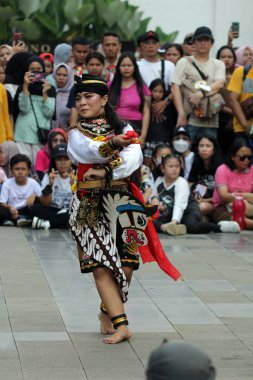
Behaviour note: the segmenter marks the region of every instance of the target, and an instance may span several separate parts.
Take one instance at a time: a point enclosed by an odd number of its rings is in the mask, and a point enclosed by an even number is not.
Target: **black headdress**
[[[95,93],[100,95],[103,96],[108,94],[108,89],[106,81],[103,78],[87,74],[83,74],[82,77],[76,76],[74,77],[75,85],[75,94],[79,93],[80,92],[86,92]]]

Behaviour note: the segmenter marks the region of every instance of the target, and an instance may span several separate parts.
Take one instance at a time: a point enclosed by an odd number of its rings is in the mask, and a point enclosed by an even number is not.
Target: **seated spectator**
[[[67,109],[67,104],[70,92],[73,86],[74,82],[72,75],[71,68],[67,64],[63,63],[58,65],[54,68],[53,77],[56,83],[56,111],[55,120],[52,121],[52,128],[61,128],[67,131],[69,125],[70,111],[68,107]]]
[[[161,166],[162,160],[162,158],[166,156],[167,155],[172,154],[172,149],[169,143],[161,143],[157,145],[152,152],[152,164],[151,168],[153,176],[155,180],[160,176],[162,176]]]
[[[188,180],[189,175],[194,157],[194,152],[191,151],[191,141],[190,136],[188,132],[184,127],[180,127],[180,128],[175,129],[173,137],[172,142],[173,147],[176,153],[178,153],[182,155],[183,161],[182,159],[183,167],[183,175],[186,180]]]
[[[232,204],[235,199],[236,192],[241,192],[246,208],[246,214],[245,221],[246,229],[253,229],[253,178],[252,153],[249,143],[244,139],[236,139],[230,148],[227,158],[226,163],[220,166],[217,170],[215,176],[215,187],[213,199],[215,208],[212,215],[212,219],[216,223],[222,220],[231,220],[232,216]]]
[[[41,148],[37,154],[35,164],[35,169],[40,180],[44,179],[43,178],[45,173],[49,170],[51,157],[52,157],[52,153],[56,145],[66,143],[66,133],[63,129],[59,128],[55,128],[49,132],[48,141],[48,142],[45,146]]]
[[[102,76],[105,64],[105,59],[103,55],[101,53],[97,52],[90,52],[86,57],[85,63],[88,74],[96,76]]]
[[[156,146],[162,143],[168,143],[169,139],[169,135],[168,118],[169,117],[168,110],[168,105],[162,113],[161,118],[157,118],[156,114],[153,110],[155,105],[166,98],[166,94],[164,81],[158,78],[152,81],[149,88],[151,92],[151,114],[145,146],[143,154],[144,154],[144,162],[148,167],[152,168],[152,153]]]
[[[0,222],[2,222],[4,226],[14,226],[23,227],[31,224],[30,209],[36,198],[41,198],[41,186],[33,179],[28,177],[31,169],[31,162],[29,158],[22,154],[15,154],[10,161],[10,166],[13,177],[8,179],[3,183],[0,196]]]
[[[14,136],[20,152],[27,155],[34,164],[36,156],[41,146],[41,142],[39,138],[39,127],[49,131],[51,127],[51,122],[55,109],[55,89],[43,78],[43,74],[45,74],[45,66],[43,61],[39,57],[33,56],[28,61],[28,70],[24,76],[24,84],[19,87],[15,96],[17,107],[17,114],[18,114],[15,125],[15,131]]]
[[[208,134],[204,134],[198,138],[196,142],[196,152],[193,161],[192,167],[189,176],[188,180],[190,184],[191,191],[198,203],[202,214],[206,216],[210,216],[214,208],[213,201],[214,182],[214,178],[216,170],[223,162],[223,158],[218,146],[217,142],[218,141]]]
[[[72,195],[72,191],[71,186],[74,180],[74,173],[71,166],[71,162],[67,154],[67,144],[58,144],[53,151],[53,157],[51,160],[50,168],[48,173],[46,173],[42,181],[42,191],[41,204],[34,205],[30,210],[31,214],[33,217],[32,228],[37,229],[62,228],[67,228],[68,220],[69,217],[68,212],[70,202]]]
[[[216,376],[216,370],[210,358],[207,354],[196,347],[186,342],[176,341],[178,342],[165,342],[159,347],[152,351],[148,361],[146,372],[146,379],[149,380],[215,380]]]
[[[251,47],[247,46],[243,46],[235,50],[236,58],[237,65],[245,66],[248,64],[252,64],[253,62],[253,50]]]
[[[19,153],[18,147],[17,146],[15,142],[11,141],[7,141],[1,144],[0,145],[0,166],[4,171],[7,177],[8,178],[12,176],[10,168],[10,161],[13,156]]]
[[[211,223],[201,221],[202,215],[198,203],[190,194],[188,183],[185,179],[180,176],[181,163],[179,156],[171,154],[164,157],[162,161],[161,169],[165,177],[156,179],[156,191],[160,200],[160,204],[159,208],[161,215],[157,220],[153,222],[157,232],[163,232],[172,235],[180,235],[188,233],[193,234],[205,234],[211,232],[240,232],[240,227],[236,222],[220,221],[218,225]]]
[[[175,64],[175,66],[178,61],[178,60],[184,56],[184,51],[182,45],[176,43],[172,43],[174,44],[170,44],[167,48],[164,57],[164,59],[169,61]]]

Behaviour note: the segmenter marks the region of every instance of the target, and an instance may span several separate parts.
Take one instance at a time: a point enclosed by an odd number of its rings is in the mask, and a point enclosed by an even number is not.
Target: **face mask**
[[[190,146],[189,142],[186,141],[182,139],[178,139],[180,140],[177,140],[173,142],[173,146],[176,151],[180,153],[184,153],[187,149],[188,151],[189,146]]]

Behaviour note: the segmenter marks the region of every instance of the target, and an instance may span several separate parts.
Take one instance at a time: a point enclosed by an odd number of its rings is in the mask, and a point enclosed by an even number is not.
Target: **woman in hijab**
[[[53,120],[52,124],[53,128],[60,127],[67,131],[69,124],[70,110],[67,106],[68,99],[70,91],[73,86],[74,82],[70,67],[66,63],[61,63],[55,67],[53,73],[53,77],[56,83],[56,120]]]
[[[253,63],[253,50],[251,47],[247,46],[243,46],[235,50],[236,58],[236,62],[238,66],[245,66]]]
[[[4,171],[8,179],[11,175],[11,173],[9,165],[10,159],[19,152],[19,151],[15,142],[11,141],[7,141],[1,144],[0,145],[0,166]]]
[[[55,90],[45,79],[45,66],[43,60],[36,56],[32,56],[28,61],[28,69],[24,76],[24,84],[18,88],[15,98],[14,104],[17,104],[18,108],[18,113],[15,125],[15,130],[14,137],[21,154],[26,154],[34,164],[38,152],[41,147],[41,142],[39,136],[39,128],[50,131],[51,127],[51,122],[55,109]]]

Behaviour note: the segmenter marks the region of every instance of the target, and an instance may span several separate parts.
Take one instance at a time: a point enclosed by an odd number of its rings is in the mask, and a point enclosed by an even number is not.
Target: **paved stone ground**
[[[181,269],[186,281],[176,283],[159,270],[155,264],[146,264],[135,274],[130,293],[130,300],[126,307],[132,330],[136,333],[130,341],[114,346],[104,345],[99,331],[97,316],[99,302],[91,275],[80,275],[74,244],[66,231],[33,231],[29,229],[8,228],[0,227],[0,380],[103,380],[143,380],[146,362],[151,350],[159,345],[165,337],[170,340],[184,340],[192,342],[210,354],[218,371],[218,380],[253,380],[253,233],[231,234],[190,235],[174,238],[162,235],[162,243],[169,257]]]

